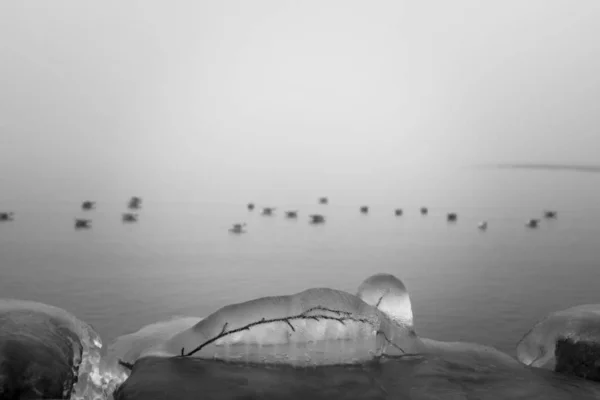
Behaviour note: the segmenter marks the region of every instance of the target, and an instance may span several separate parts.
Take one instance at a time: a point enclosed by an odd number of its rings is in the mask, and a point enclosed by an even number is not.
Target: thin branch
[[[263,318],[259,321],[253,322],[242,327],[230,330],[226,330],[228,323],[226,322],[223,327],[220,334],[206,341],[192,350],[186,353],[183,347],[181,350],[181,355],[175,357],[179,357],[190,356],[196,353],[206,346],[225,336],[246,330],[258,325],[276,322],[284,322],[288,324],[294,332],[295,330],[290,321],[302,319],[311,319],[316,321],[325,320],[335,320],[345,325],[346,320],[365,323],[373,325],[373,324],[369,319],[353,317],[351,312],[336,310],[320,306],[316,306],[296,315],[288,317],[268,319]],[[310,315],[308,314],[314,311],[320,311],[329,312],[338,315],[338,317],[324,314]]]
[[[128,369],[128,370],[132,371],[133,367],[133,364],[123,361],[120,359],[118,359],[118,364]]]
[[[228,324],[227,321],[223,326],[221,333],[222,334],[224,334],[225,330],[226,332],[226,328]]]
[[[371,320],[364,318],[359,318],[353,317],[351,312],[332,309],[320,306],[316,306],[296,315],[288,317],[268,319],[263,318],[258,321],[253,322],[239,328],[227,330],[228,323],[226,322],[218,335],[206,341],[192,350],[186,353],[184,348],[181,349],[181,353],[178,357],[188,357],[198,352],[203,348],[223,337],[239,332],[247,330],[258,325],[276,322],[286,322],[294,332],[296,330],[290,321],[302,319],[311,319],[316,321],[325,320],[336,320],[345,326],[345,321],[351,321],[365,323],[373,325]],[[378,331],[377,333],[382,335],[388,344],[399,350],[404,354],[407,354],[402,348],[390,340],[384,332]],[[338,317],[323,314],[309,315],[312,311],[320,311],[329,312],[338,315]]]
[[[386,335],[383,331],[378,331],[378,334],[382,334],[385,340],[391,345],[402,352],[402,353],[406,354],[406,353],[402,348],[391,341]]]
[[[293,329],[291,330],[295,332],[295,329],[292,324],[288,321],[285,322],[291,327],[289,328]]]
[[[379,308],[380,304],[385,296],[390,292],[390,290],[389,288],[385,290],[385,291],[381,296],[377,302],[375,306],[375,308]]]

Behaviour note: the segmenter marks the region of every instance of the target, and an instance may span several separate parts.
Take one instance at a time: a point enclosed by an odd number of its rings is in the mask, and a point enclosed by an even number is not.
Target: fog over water
[[[453,169],[477,163],[526,163],[593,164],[597,162],[600,89],[599,25],[600,5],[595,1],[508,1],[485,4],[475,1],[376,2],[340,1],[317,2],[241,1],[198,2],[110,1],[94,4],[59,0],[51,2],[8,2],[0,5],[0,126],[2,204],[14,204],[26,199],[78,200],[85,197],[114,202],[135,194],[159,201],[186,199],[208,201],[303,202],[334,191],[340,202],[372,202],[409,193],[429,201],[433,190],[469,192],[478,182],[451,179]]]
[[[50,2],[3,2],[0,7],[0,211],[16,211],[15,221],[0,224],[0,291],[3,297],[29,298],[62,307],[93,324],[106,341],[172,315],[205,315],[228,303],[324,285],[354,292],[363,279],[376,272],[392,272],[406,283],[412,297],[417,331],[427,338],[476,341],[512,353],[519,338],[546,312],[597,301],[600,177],[598,163],[600,112],[600,3],[594,0],[568,1],[377,1],[278,1],[82,2],[57,0]],[[91,231],[73,231],[73,218],[81,216],[80,201],[98,200]],[[144,198],[139,224],[122,225],[119,215],[133,194]],[[558,209],[558,220],[543,222],[537,231],[524,228],[525,219],[539,217],[544,209]],[[265,218],[244,208],[249,201],[279,207],[274,218]],[[328,219],[323,226],[308,226],[307,214],[322,211]],[[226,231],[235,222],[247,222],[248,234],[233,237]],[[287,208],[300,210],[299,221],[284,220],[281,213]],[[448,226],[444,213],[458,211],[458,223]],[[475,229],[480,219],[490,222],[486,233]],[[368,216],[357,212],[362,203],[372,206]],[[319,196],[330,196],[329,206],[316,205]],[[423,204],[432,210],[426,218],[417,213]],[[405,208],[401,219],[392,215],[395,207]]]

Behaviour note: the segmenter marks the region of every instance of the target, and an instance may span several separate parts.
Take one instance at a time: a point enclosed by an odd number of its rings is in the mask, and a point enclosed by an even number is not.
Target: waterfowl
[[[123,212],[122,217],[123,222],[137,222],[138,218],[138,214],[134,213],[124,213]]]
[[[298,211],[286,211],[285,213],[287,218],[297,218]]]
[[[420,212],[422,215],[426,215],[428,212],[428,208],[426,207],[421,207]]]
[[[0,221],[12,221],[14,218],[14,212],[0,212]]]
[[[75,219],[75,228],[77,229],[86,228],[90,228],[91,226],[91,220],[89,219]]]
[[[141,206],[142,200],[140,197],[134,196],[129,200],[128,207],[131,209],[139,209]]]
[[[488,225],[487,221],[483,221],[478,224],[478,228],[481,230],[486,230]]]
[[[322,204],[328,204],[328,198],[326,197],[322,197],[320,198],[319,199],[319,203]]]
[[[403,214],[403,210],[401,209],[396,209],[395,211],[395,215],[397,216],[401,216]]]
[[[229,230],[230,232],[235,233],[244,233],[243,227],[247,226],[246,225],[246,223],[236,223],[238,224],[234,224]]]
[[[531,219],[527,221],[525,225],[530,228],[537,228],[540,221],[539,219]]]
[[[81,206],[82,209],[85,210],[90,210],[95,208],[95,206],[96,202],[92,201],[84,201]]]
[[[275,209],[274,207],[264,207],[262,211],[262,214],[265,215],[272,215]]]
[[[545,218],[549,219],[553,219],[557,217],[557,212],[555,211],[547,210],[543,212],[545,213],[544,214]]]
[[[364,214],[368,213],[369,209],[369,207],[367,206],[361,206],[360,208],[360,212]]]
[[[325,218],[323,215],[317,214],[312,214],[314,215],[309,215],[309,217],[311,220],[310,222],[314,224],[323,223],[325,222]]]
[[[252,203],[248,203],[247,205],[247,209],[249,210],[253,210],[255,207],[256,206]]]
[[[455,222],[457,219],[457,214],[455,213],[448,213],[447,216],[447,220],[450,222]]]

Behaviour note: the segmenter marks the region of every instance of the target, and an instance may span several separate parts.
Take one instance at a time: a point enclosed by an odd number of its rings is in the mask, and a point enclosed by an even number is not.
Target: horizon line
[[[476,168],[501,169],[527,169],[536,170],[555,171],[559,170],[568,171],[594,173],[600,173],[600,165],[584,164],[564,164],[542,163],[496,163],[492,164],[478,164],[473,166]]]

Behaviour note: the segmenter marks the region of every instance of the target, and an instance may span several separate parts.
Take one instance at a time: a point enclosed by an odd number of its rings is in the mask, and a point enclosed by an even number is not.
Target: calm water
[[[40,202],[0,203],[0,208],[17,211],[14,222],[0,223],[0,296],[35,300],[65,308],[94,326],[107,344],[117,336],[174,315],[204,316],[229,303],[244,301],[255,297],[296,292],[309,287],[325,286],[354,292],[363,279],[376,272],[389,272],[401,278],[410,291],[418,334],[435,339],[471,341],[491,345],[514,355],[515,343],[545,313],[579,304],[600,302],[598,287],[600,272],[600,183],[599,175],[561,172],[500,171],[466,171],[425,183],[403,184],[376,202],[372,202],[369,215],[359,214],[358,206],[329,192],[330,204],[273,204],[279,208],[274,217],[260,216],[258,210],[247,212],[244,198],[237,204],[188,203],[184,202],[159,203],[145,197],[139,224],[121,224],[120,216],[126,201],[100,201],[96,210],[85,213],[79,210],[79,198],[71,202]],[[538,230],[524,228],[525,219],[538,216],[546,208],[559,210],[558,220],[544,221]],[[93,218],[92,230],[74,231],[72,218],[86,214]],[[307,213],[321,212],[327,215],[327,224],[318,227],[307,223]],[[247,221],[248,234],[241,235],[227,233],[231,223]],[[300,209],[299,220],[284,220],[283,209]],[[447,211],[459,212],[459,222],[450,226],[444,218]],[[475,227],[480,219],[489,220],[488,232],[481,232]],[[430,214],[424,218],[417,211],[422,204],[430,207]],[[406,213],[400,218],[393,216],[394,207],[403,207]]]

